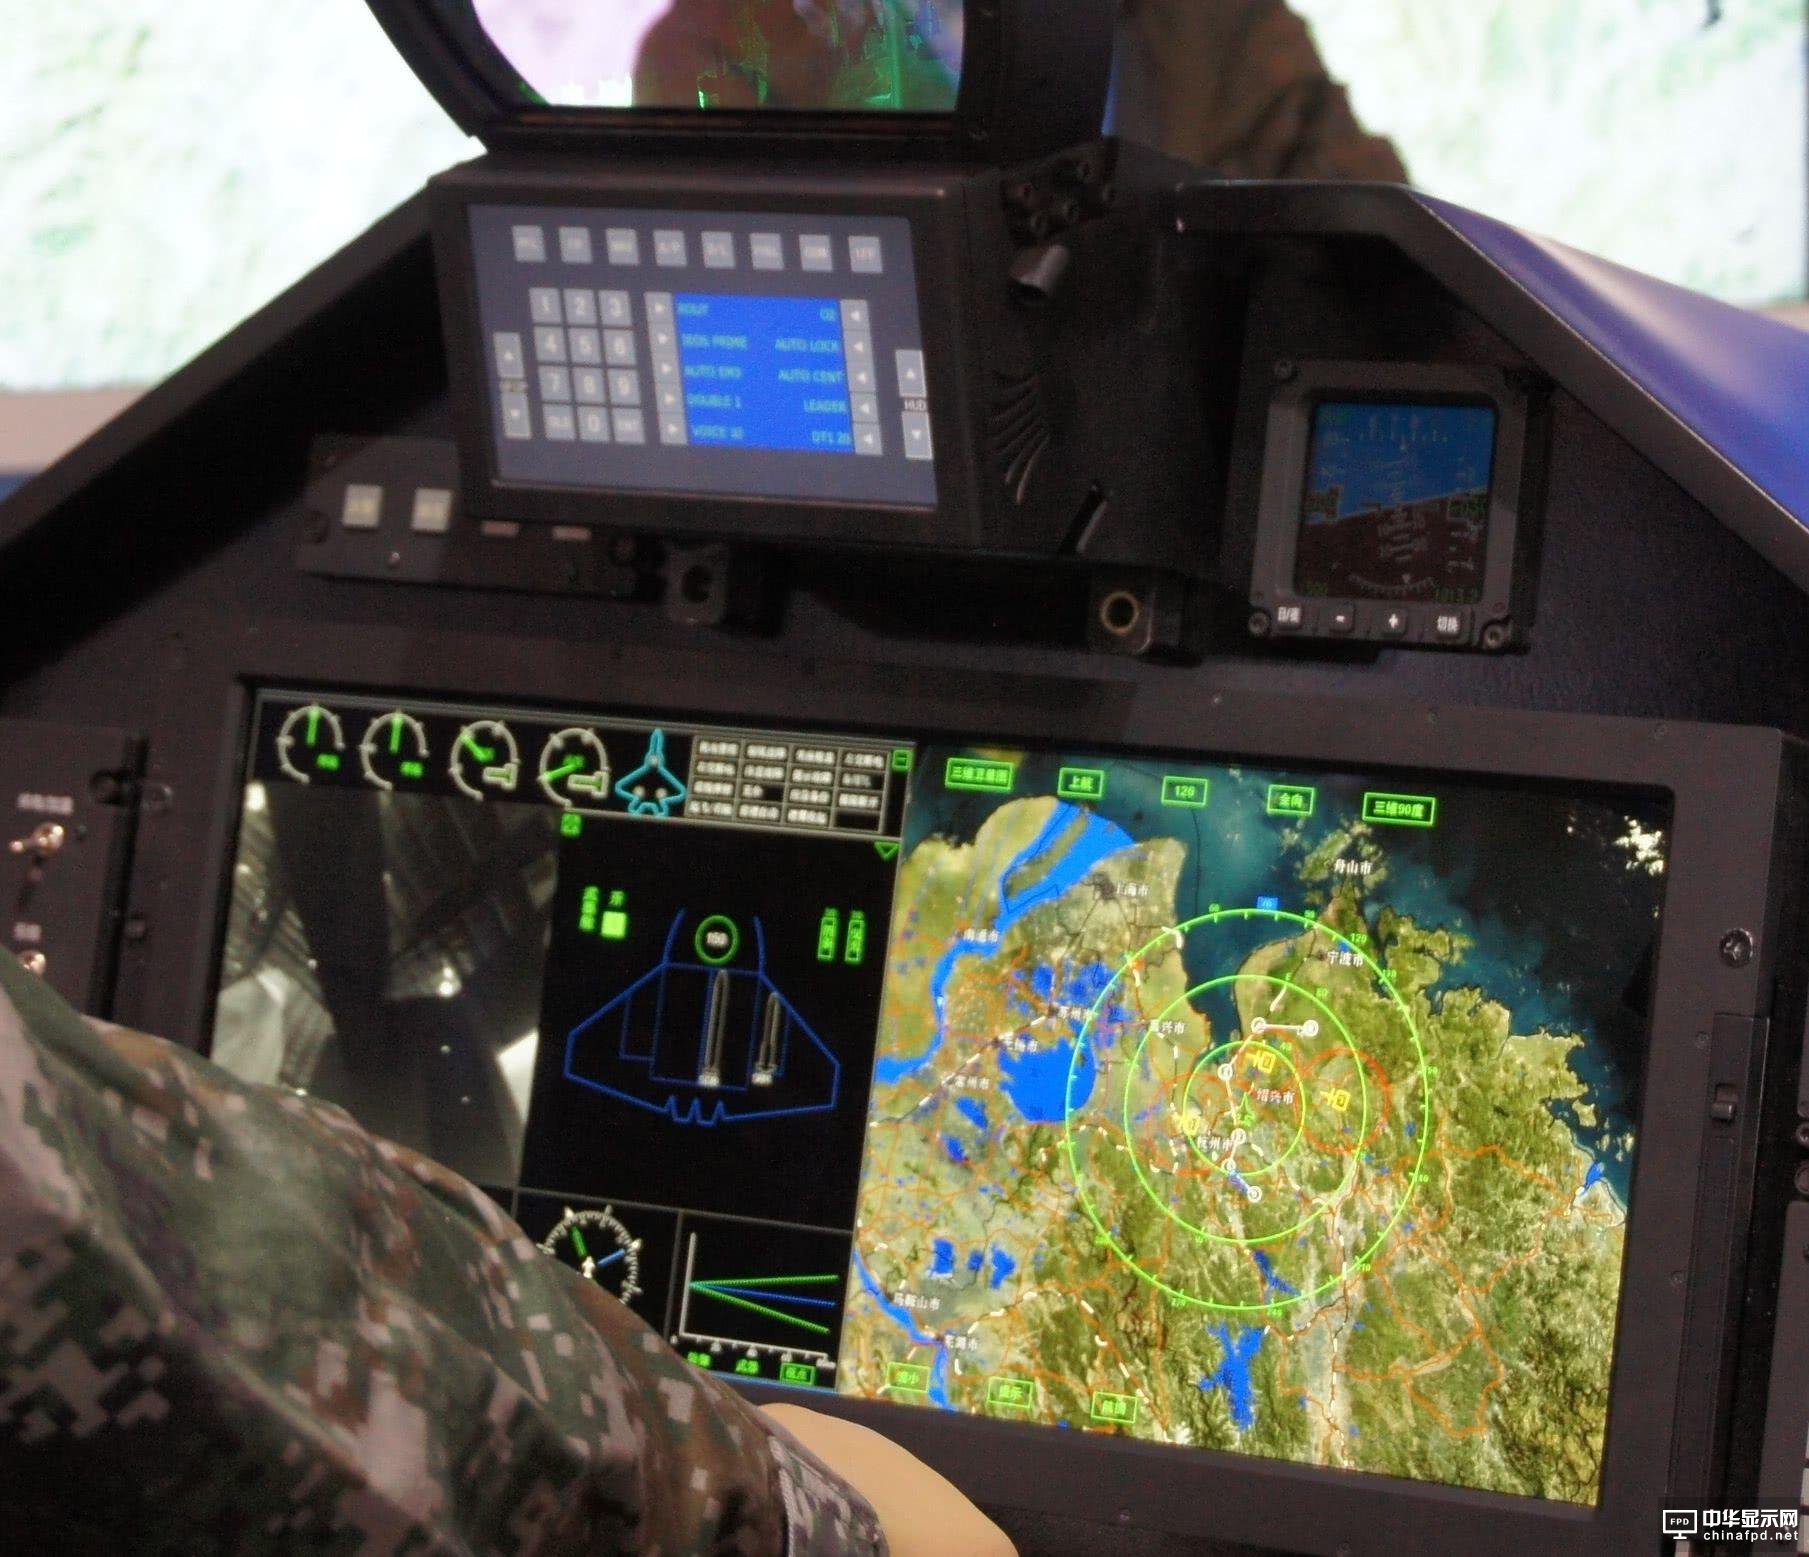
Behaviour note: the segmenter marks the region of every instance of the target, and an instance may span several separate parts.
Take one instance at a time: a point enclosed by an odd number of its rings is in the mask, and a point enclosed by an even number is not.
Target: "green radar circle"
[[[1326,1296],[1369,1267],[1399,1227],[1423,1175],[1432,1129],[1432,1067],[1411,1009],[1370,953],[1318,919],[1276,909],[1248,908],[1205,913],[1162,932],[1125,959],[1088,1009],[1070,1056],[1063,1122],[1064,1150],[1078,1199],[1102,1248],[1178,1305],[1245,1315],[1273,1315]],[[1235,973],[1191,986],[1152,1017],[1135,1019],[1142,1036],[1126,1055],[1123,1011],[1137,1007],[1148,964],[1182,954],[1189,932],[1269,920],[1293,943],[1325,936],[1347,966],[1368,971],[1367,1049],[1352,1033],[1357,1007],[1340,1012],[1298,979],[1270,973]],[[1211,1161],[1186,1131],[1194,1089],[1211,1076],[1230,1098],[1240,1088],[1260,1087],[1250,1069],[1265,1075],[1285,1072],[1301,1107],[1293,1136],[1272,1155],[1255,1142],[1287,1132],[1281,1115],[1241,1114],[1246,1163]],[[1242,1033],[1184,1055],[1171,1014],[1222,988],[1232,990]],[[1209,1266],[1199,1280],[1165,1274],[1179,1227]],[[1226,1290],[1199,1290],[1201,1280],[1226,1281],[1256,1281],[1259,1300]],[[1249,1002],[1257,985],[1276,991],[1259,1014]],[[1374,1053],[1378,1043],[1394,1061],[1393,1073]],[[1161,1263],[1142,1249],[1164,1250]],[[1179,1117],[1179,1136],[1164,1132]]]
[[[1296,1065],[1283,1050],[1255,1039],[1221,1043],[1202,1053],[1187,1076],[1176,1110],[1181,1129],[1194,1153],[1212,1170],[1248,1180],[1277,1172],[1299,1148],[1305,1136],[1305,1088]],[[1266,1122],[1259,1107],[1273,1101],[1260,1095],[1264,1091],[1279,1092],[1280,1088],[1267,1088],[1247,1075],[1240,1081],[1237,1072],[1246,1056],[1255,1055],[1254,1068],[1266,1078],[1279,1066],[1291,1084],[1292,1102],[1281,1105],[1292,1113],[1294,1127],[1289,1141],[1278,1155],[1266,1151],[1255,1130]],[[1224,1088],[1224,1103],[1215,1105],[1195,1096],[1197,1089],[1211,1090],[1216,1086]],[[1247,1146],[1261,1165],[1238,1164],[1239,1148]]]

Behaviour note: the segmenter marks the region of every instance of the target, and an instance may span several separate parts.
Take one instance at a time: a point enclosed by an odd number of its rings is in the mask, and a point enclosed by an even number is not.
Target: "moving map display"
[[[697,1367],[755,1382],[1588,1505],[1598,1494],[1669,822],[1668,802],[1646,795],[1396,774],[1230,766],[1201,759],[946,746],[909,735],[792,731],[332,693],[264,691],[256,697],[211,1052],[229,1070],[340,1102],[368,1127],[443,1160],[489,1191],[549,1255],[619,1296]]]
[[[1658,928],[1667,814],[1658,802],[1408,780],[930,747],[907,811],[843,1336],[841,1389],[888,1400],[1587,1504],[1597,1497],[1619,1297],[1648,964]]]

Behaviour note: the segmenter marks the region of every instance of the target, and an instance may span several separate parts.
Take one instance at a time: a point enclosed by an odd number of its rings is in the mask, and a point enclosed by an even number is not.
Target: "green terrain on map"
[[[1578,1503],[1597,1498],[1622,1262],[1625,1208],[1554,1108],[1590,1113],[1575,1033],[1516,1031],[1512,1012],[1460,978],[1470,943],[1440,924],[1418,924],[1389,907],[1391,830],[1349,819],[1306,842],[1277,825],[1273,882],[1290,909],[1201,903],[1189,845],[1173,835],[1136,839],[1086,809],[1038,796],[1001,802],[968,838],[923,837],[900,866],[839,1387],[863,1395]]]

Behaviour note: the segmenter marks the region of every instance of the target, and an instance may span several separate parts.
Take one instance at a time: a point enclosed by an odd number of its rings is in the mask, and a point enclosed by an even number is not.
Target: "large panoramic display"
[[[1137,756],[946,746],[905,736],[767,730],[273,691],[259,697],[222,967],[213,1056],[244,1076],[302,1087],[481,1182],[551,1254],[620,1296],[699,1367],[754,1381],[1587,1505],[1598,1499],[1669,818],[1664,800],[1610,791]]]

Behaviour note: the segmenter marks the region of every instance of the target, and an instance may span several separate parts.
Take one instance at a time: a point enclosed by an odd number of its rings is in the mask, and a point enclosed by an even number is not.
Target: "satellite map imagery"
[[[1583,1504],[1597,1500],[1619,1300],[1649,963],[1659,924],[1668,810],[1654,799],[1479,785],[942,748],[924,753],[906,821],[863,1169],[838,1387],[874,1398]]]

